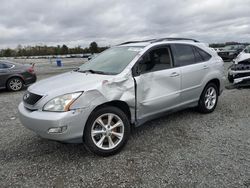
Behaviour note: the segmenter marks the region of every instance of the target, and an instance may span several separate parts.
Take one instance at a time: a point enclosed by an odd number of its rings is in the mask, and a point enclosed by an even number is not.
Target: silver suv
[[[196,107],[200,112],[205,113],[213,112],[224,86],[223,61],[216,53],[204,44],[192,39],[170,38],[163,38],[144,41],[132,41],[110,48],[81,66],[76,70],[40,81],[29,87],[19,107],[20,119],[24,126],[32,130],[42,137],[48,139],[71,143],[82,142],[86,145],[89,150],[99,155],[105,156],[114,154],[121,150],[129,138],[131,127],[141,125],[147,121],[163,115],[169,112],[191,107]]]

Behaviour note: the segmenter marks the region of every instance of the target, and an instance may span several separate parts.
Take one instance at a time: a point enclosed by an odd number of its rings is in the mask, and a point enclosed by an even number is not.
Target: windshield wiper
[[[112,73],[105,72],[101,71],[98,71],[90,69],[86,69],[88,70],[78,70],[78,72],[84,73],[89,72],[93,74],[105,74],[103,75],[114,74]]]

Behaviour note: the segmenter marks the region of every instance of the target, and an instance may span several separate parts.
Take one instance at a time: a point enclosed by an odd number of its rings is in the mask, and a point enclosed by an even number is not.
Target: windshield
[[[234,50],[235,47],[233,46],[227,46],[223,49],[228,50]]]
[[[88,71],[92,73],[113,74],[118,74],[122,72],[125,68],[135,57],[142,49],[144,47],[126,47],[122,46],[124,47],[114,47],[107,50],[92,59],[81,66],[80,66],[78,71],[81,72]]]
[[[250,46],[247,46],[244,51],[246,53],[250,53]]]

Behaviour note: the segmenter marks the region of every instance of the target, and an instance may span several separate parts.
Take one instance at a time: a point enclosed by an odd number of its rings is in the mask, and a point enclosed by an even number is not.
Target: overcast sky
[[[19,44],[24,45],[47,44],[48,45],[65,44],[71,46],[81,45],[82,46],[88,46],[91,41],[95,41],[100,45],[111,45],[128,40],[153,38],[162,37],[191,37],[208,43],[213,42],[236,41],[246,41],[250,42],[250,0],[0,0],[0,48],[11,47],[15,47]]]

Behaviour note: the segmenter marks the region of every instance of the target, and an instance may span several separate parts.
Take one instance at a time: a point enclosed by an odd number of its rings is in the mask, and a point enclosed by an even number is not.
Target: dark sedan
[[[221,50],[217,52],[220,57],[225,61],[232,61],[235,57],[236,59],[237,55],[246,47],[243,45],[229,45],[227,46]]]
[[[11,91],[18,91],[22,89],[23,87],[31,84],[35,82],[36,82],[36,74],[35,74],[33,66],[29,66],[11,62],[7,61],[0,61],[0,88],[6,88]]]

